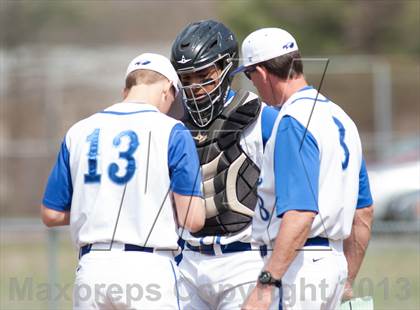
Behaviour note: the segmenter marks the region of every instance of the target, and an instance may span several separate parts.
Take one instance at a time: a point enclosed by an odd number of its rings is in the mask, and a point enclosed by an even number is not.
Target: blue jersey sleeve
[[[201,174],[197,151],[192,136],[186,127],[181,124],[177,124],[172,129],[169,140],[168,157],[168,161],[169,165],[171,190],[179,194],[183,195],[202,196],[201,189]]]
[[[373,204],[373,201],[370,189],[369,180],[365,162],[363,158],[359,176],[359,192],[358,196],[357,209],[368,207]]]
[[[318,144],[312,134],[303,127],[300,123],[290,116],[285,116],[281,121],[277,130],[274,154],[274,167],[277,217],[281,217],[286,212],[292,210],[297,210],[318,212],[318,188],[320,164]]]
[[[267,106],[265,106],[262,111],[261,118],[261,127],[262,133],[263,147],[265,148],[266,143],[270,137],[271,135],[274,124],[279,112],[279,110],[273,107]]]
[[[45,207],[59,211],[66,211],[70,210],[72,198],[73,190],[70,170],[69,161],[69,152],[64,138],[55,165],[52,170],[48,180],[43,199],[43,204]]]

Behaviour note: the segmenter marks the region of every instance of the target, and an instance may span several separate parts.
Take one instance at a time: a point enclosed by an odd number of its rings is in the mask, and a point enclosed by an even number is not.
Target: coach
[[[348,274],[348,269],[355,273],[359,269],[371,230],[363,230],[363,236],[357,235],[366,244],[356,249],[354,237],[351,248],[355,249],[348,268],[342,241],[350,236],[356,209],[371,208],[372,202],[366,169],[362,156],[361,142],[356,125],[343,110],[308,84],[303,74],[302,60],[295,39],[286,31],[276,28],[264,28],[251,33],[242,43],[243,66],[237,71],[243,71],[252,81],[264,101],[281,109],[265,149],[261,176],[262,181],[258,191],[262,199],[257,206],[253,222],[253,236],[262,246],[262,253],[265,257],[265,265],[258,279],[258,283],[244,304],[242,309],[336,309],[340,304]],[[366,212],[370,225],[372,212]],[[267,211],[276,216],[265,217]]]

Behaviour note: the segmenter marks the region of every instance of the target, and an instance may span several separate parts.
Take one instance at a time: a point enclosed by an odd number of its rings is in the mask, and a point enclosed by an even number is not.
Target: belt
[[[248,251],[252,249],[251,244],[249,243],[238,242],[234,242],[229,244],[224,245],[220,245],[220,250],[224,254],[237,252]],[[219,245],[209,244],[211,245],[206,245],[194,246],[186,242],[186,247],[192,251],[212,256],[215,256],[216,254],[214,247]]]
[[[123,246],[120,250],[127,251],[135,251],[152,253],[154,252],[154,248],[148,247],[144,247],[136,245],[130,244],[123,244]],[[92,246],[94,246],[94,244],[88,244],[84,246],[81,247],[79,253],[79,260],[83,255],[87,254],[92,251],[108,251],[112,250],[112,243],[109,244],[110,249],[104,248],[92,249]]]
[[[313,238],[308,238],[304,245],[304,247],[307,246],[329,246],[329,240],[328,238],[320,237],[315,237]],[[266,245],[262,245],[264,246],[260,246],[260,253],[262,257],[264,257],[268,254],[267,253],[268,250]]]
[[[319,237],[309,238],[308,238],[304,245],[305,246],[329,246],[329,239],[327,238],[321,237],[317,236]]]

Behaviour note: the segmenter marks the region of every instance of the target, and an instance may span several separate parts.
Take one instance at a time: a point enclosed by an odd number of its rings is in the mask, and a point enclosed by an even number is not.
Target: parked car
[[[370,180],[370,184],[375,206],[375,218],[385,220],[420,220],[420,160],[410,162],[394,164],[383,164],[370,167],[368,172]]]

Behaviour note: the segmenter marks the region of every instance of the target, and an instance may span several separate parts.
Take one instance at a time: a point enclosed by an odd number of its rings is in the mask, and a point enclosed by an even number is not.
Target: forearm
[[[273,251],[271,256],[265,267],[265,270],[269,271],[274,278],[280,279],[284,274],[298,253],[298,249],[302,248],[306,241],[310,232],[315,213],[308,211],[288,211],[283,216],[277,236],[275,240]]]
[[[195,196],[186,196],[175,193],[173,193],[176,208],[177,212],[177,218],[179,226],[183,227],[187,229],[191,232],[196,232],[202,229],[204,225],[205,221],[205,212],[204,201],[201,197]]]
[[[355,215],[353,222],[351,234],[344,242],[344,252],[348,265],[348,281],[351,285],[356,277],[361,266],[371,235],[371,231],[373,219],[373,206],[369,206],[369,207],[361,209],[357,209]]]
[[[59,226],[69,225],[70,221],[70,212],[68,211],[58,211],[51,209],[48,208],[42,205],[41,208],[41,215],[43,223],[48,227],[52,227]]]

